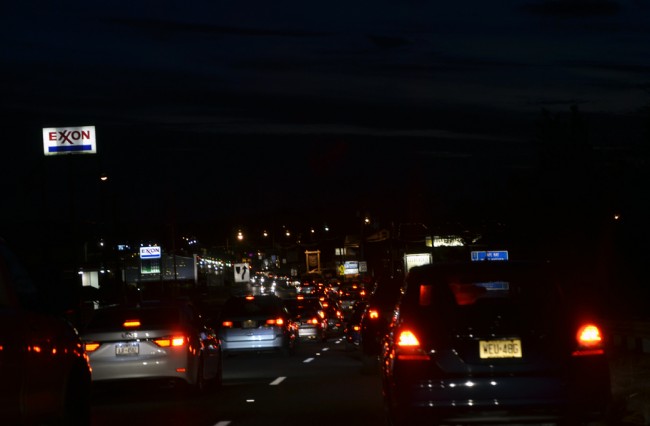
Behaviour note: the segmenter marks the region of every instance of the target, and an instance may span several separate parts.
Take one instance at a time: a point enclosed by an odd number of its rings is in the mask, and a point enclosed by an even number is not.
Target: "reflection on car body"
[[[114,306],[96,310],[82,331],[81,336],[90,359],[94,383],[103,383],[120,380],[169,380],[181,383],[198,392],[218,387],[222,380],[222,369],[221,346],[214,330],[208,326],[206,321],[191,304],[184,301],[172,302],[144,302],[135,306]]]
[[[38,292],[4,241],[0,238],[0,403],[1,423],[8,425],[90,425],[90,407],[91,373],[87,358],[76,330],[70,323],[61,316],[49,311],[39,298]]]
[[[386,337],[381,361],[383,392],[390,421],[396,425],[410,425],[427,418],[427,424],[461,423],[483,419],[509,421],[546,421],[565,420],[577,425],[586,418],[603,418],[611,401],[608,363],[599,324],[587,315],[572,309],[544,265],[505,261],[483,261],[427,265],[413,268],[407,278],[394,320]]]

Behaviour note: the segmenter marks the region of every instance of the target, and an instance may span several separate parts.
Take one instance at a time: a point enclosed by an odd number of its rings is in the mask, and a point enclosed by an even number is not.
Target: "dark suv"
[[[604,420],[611,405],[609,365],[605,350],[605,337],[598,319],[588,309],[578,308],[563,297],[564,293],[546,264],[506,261],[471,261],[446,264],[432,264],[413,268],[407,277],[395,315],[384,342],[381,366],[384,399],[392,425],[415,425],[426,419],[426,424],[454,424],[487,419],[492,422],[565,422],[574,426],[590,420]]]
[[[38,288],[27,275],[4,241],[0,237],[0,410],[3,424],[37,424],[90,425],[90,402],[91,374],[87,358],[76,330],[62,315],[58,315],[39,293]]]

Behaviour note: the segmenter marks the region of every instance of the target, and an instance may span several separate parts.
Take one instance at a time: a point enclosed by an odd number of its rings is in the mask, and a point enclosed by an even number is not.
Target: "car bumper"
[[[145,379],[177,379],[185,382],[189,384],[194,384],[196,376],[196,369],[195,365],[187,355],[184,353],[171,356],[161,356],[153,357],[149,356],[131,357],[127,358],[123,357],[111,360],[106,358],[94,360],[90,356],[90,361],[92,369],[92,378],[93,382],[98,382],[118,380]]]
[[[393,403],[397,412],[408,413],[410,423],[413,419],[434,417],[438,420],[450,422],[492,421],[516,420],[524,422],[560,419],[572,416],[583,418],[598,418],[609,405],[609,390],[607,382],[577,384],[560,377],[474,377],[458,379],[417,380],[403,383],[392,389]]]

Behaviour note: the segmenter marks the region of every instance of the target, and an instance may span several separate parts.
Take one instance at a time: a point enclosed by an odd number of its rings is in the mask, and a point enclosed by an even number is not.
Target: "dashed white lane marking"
[[[230,421],[221,421],[217,422],[214,426],[227,426],[232,422]]]
[[[304,360],[303,363],[308,363],[314,360],[314,358],[308,358]]]
[[[269,384],[272,386],[277,385],[279,384],[287,378],[283,376],[277,378]]]

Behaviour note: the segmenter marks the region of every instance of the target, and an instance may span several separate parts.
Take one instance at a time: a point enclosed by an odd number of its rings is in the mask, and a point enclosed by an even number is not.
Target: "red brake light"
[[[139,320],[137,319],[129,319],[124,321],[123,326],[126,328],[139,327],[141,324]]]
[[[399,333],[397,345],[401,347],[408,347],[419,346],[420,344],[416,336],[409,330],[405,330]]]
[[[281,318],[277,318],[275,319],[268,319],[266,322],[267,325],[276,325],[280,326],[284,324],[284,320]]]
[[[418,361],[428,361],[430,358],[422,349],[416,335],[411,330],[403,329],[397,334],[396,349],[396,355],[399,360]]]
[[[169,336],[162,338],[154,339],[153,342],[161,347],[178,347],[184,345],[185,341],[185,336]]]
[[[368,312],[368,315],[369,319],[377,319],[379,318],[379,314],[378,310],[374,309],[370,309]]]
[[[233,322],[231,321],[223,321],[222,324],[222,326],[228,328],[232,328],[233,326]]]
[[[571,354],[574,356],[599,355],[604,353],[604,346],[601,331],[597,325],[589,323],[582,326],[577,330],[576,337],[577,349]]]

